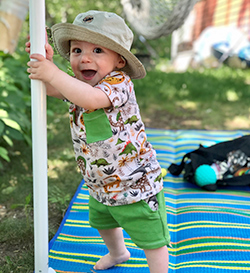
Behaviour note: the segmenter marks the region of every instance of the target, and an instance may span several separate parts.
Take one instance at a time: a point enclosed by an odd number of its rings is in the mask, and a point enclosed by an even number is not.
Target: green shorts
[[[167,225],[166,211],[164,195],[163,191],[162,191],[156,195],[159,204],[158,211],[152,211],[148,204],[142,200],[136,203],[118,206],[106,206],[96,200],[90,196],[89,201],[89,222],[92,227],[100,230],[103,229],[111,229],[121,227],[127,232],[134,243],[139,247],[143,249],[155,249],[170,244],[170,237]]]

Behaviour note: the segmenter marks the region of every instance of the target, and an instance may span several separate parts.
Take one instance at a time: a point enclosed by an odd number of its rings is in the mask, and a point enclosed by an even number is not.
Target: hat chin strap
[[[127,61],[122,55],[121,55],[120,55],[122,59],[125,63],[126,65]]]

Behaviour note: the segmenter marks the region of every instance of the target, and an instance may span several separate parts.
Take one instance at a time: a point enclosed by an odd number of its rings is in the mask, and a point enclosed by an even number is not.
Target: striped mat
[[[208,192],[186,182],[180,177],[174,177],[168,174],[164,179],[164,187],[167,216],[172,246],[169,250],[169,273],[175,272],[182,273],[198,273],[250,272],[250,187],[221,188],[214,192]],[[144,254],[131,240],[124,231],[125,242],[132,255],[127,262],[107,270],[99,271],[93,270],[93,266],[98,259],[107,253],[106,248],[97,231],[89,226],[88,217],[88,192],[83,180],[73,198],[58,232],[50,242],[49,264],[56,272],[79,273],[107,272],[124,273],[149,273],[149,271]],[[147,129],[148,138],[157,151],[158,159],[162,167],[166,168],[173,162],[180,162],[184,154],[195,149],[200,145],[209,146],[219,142],[235,138],[250,133],[250,131],[214,131],[192,130],[163,130]]]

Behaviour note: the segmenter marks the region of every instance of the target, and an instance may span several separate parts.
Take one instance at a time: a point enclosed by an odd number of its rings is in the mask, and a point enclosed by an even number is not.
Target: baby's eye
[[[72,51],[74,53],[81,53],[81,49],[79,48],[73,48]]]
[[[96,53],[102,53],[104,51],[100,48],[95,48],[94,51]]]

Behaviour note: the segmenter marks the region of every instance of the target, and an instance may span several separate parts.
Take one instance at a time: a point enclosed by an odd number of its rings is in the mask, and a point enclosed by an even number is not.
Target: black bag
[[[188,153],[183,157],[182,162],[178,165],[173,163],[169,166],[168,170],[172,175],[179,176],[184,169],[184,179],[187,181],[197,185],[208,191],[215,191],[219,185],[240,186],[250,185],[250,135],[246,135],[232,140],[219,143],[206,148],[201,145],[198,149]],[[210,176],[210,170],[212,167],[212,176]]]

